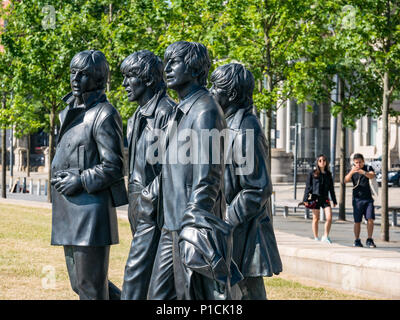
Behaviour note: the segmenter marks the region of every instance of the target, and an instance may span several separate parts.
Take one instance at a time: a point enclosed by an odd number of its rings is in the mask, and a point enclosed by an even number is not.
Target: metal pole
[[[333,181],[335,181],[335,168],[336,150],[336,142],[337,122],[337,118],[332,116],[331,117],[331,149],[330,162],[331,170]]]
[[[14,153],[13,144],[13,127],[11,127],[10,132],[10,176],[12,180],[13,178],[13,151]]]
[[[334,183],[335,179],[335,166],[336,154],[336,150],[337,122],[337,117],[331,116],[330,126],[331,128],[330,137],[331,149],[330,160],[331,170],[333,181]],[[334,103],[338,101],[338,77],[336,74],[335,78],[336,88],[334,89],[332,94],[334,102],[332,102],[332,106]]]
[[[37,195],[41,195],[41,179],[38,179],[37,184]]]

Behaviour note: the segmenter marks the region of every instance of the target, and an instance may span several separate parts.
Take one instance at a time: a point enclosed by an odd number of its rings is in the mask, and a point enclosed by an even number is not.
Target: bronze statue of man
[[[229,272],[226,265],[229,260],[224,253],[229,252],[229,248],[224,248],[224,240],[219,242],[224,236],[211,238],[216,234],[225,235],[229,234],[229,225],[223,221],[225,210],[225,202],[223,190],[224,161],[223,156],[223,144],[216,155],[217,161],[213,162],[211,151],[211,139],[194,139],[194,136],[201,137],[202,132],[208,133],[212,130],[220,132],[227,128],[222,109],[205,87],[210,66],[210,61],[206,47],[200,43],[180,41],[170,45],[164,54],[166,84],[169,88],[177,92],[180,102],[176,107],[167,129],[165,156],[158,181],[161,197],[160,201],[163,212],[163,224],[149,287],[148,298],[158,300],[185,299],[226,299],[222,288]],[[197,156],[206,160],[200,162]],[[221,279],[221,284],[214,279]],[[211,261],[207,258],[218,258]],[[220,276],[212,277],[220,272]]]
[[[142,190],[147,186],[160,174],[161,164],[158,160],[153,161],[149,157],[154,156],[149,148],[159,137],[157,130],[164,130],[167,125],[169,117],[176,103],[166,94],[166,89],[163,77],[163,63],[161,59],[148,50],[141,50],[128,56],[121,64],[121,71],[124,76],[123,85],[126,90],[129,101],[138,103],[138,107],[132,117],[128,120],[127,131],[129,154],[129,171],[128,182],[129,202],[128,215],[133,237],[129,254],[126,264],[121,299],[126,300],[147,300],[148,287],[160,236],[160,227],[157,223],[159,214],[157,205],[143,206],[140,198]]]
[[[110,246],[119,242],[118,235],[116,207],[128,203],[124,179],[123,142],[122,120],[118,112],[108,101],[104,92],[109,72],[109,65],[103,53],[95,50],[86,50],[75,55],[70,64],[70,81],[72,92],[66,95],[63,100],[68,105],[60,114],[60,127],[56,152],[52,164],[52,227],[51,244],[64,246],[66,262],[72,288],[78,294],[80,299],[118,299],[120,292],[108,279],[108,273]]]
[[[268,211],[268,200],[272,192],[272,186],[266,162],[268,148],[264,134],[258,118],[253,112],[253,102],[254,78],[251,72],[240,64],[232,63],[217,68],[211,75],[212,88],[210,90],[222,108],[224,112],[228,127],[232,134],[230,147],[233,151],[231,161],[227,161],[224,174],[227,209],[226,221],[234,228],[233,237],[233,260],[237,263],[244,278],[239,284],[244,300],[266,300],[266,294],[262,277],[269,277],[282,271],[282,265],[275,237],[271,219],[272,217]],[[243,169],[243,163],[238,163],[235,158],[238,154],[238,150],[246,152],[246,157],[252,165],[248,171]]]

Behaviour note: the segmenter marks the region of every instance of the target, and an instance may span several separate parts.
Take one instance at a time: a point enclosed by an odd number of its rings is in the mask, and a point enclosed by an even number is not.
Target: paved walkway
[[[300,209],[296,212],[290,211],[288,218],[283,218],[283,209],[278,209],[274,218],[274,227],[276,231],[276,236],[282,259],[285,273],[319,282],[326,285],[346,290],[350,292],[366,294],[391,299],[400,299],[400,227],[390,227],[389,231],[390,241],[386,242],[380,240],[380,213],[377,209],[375,224],[374,237],[377,248],[373,249],[367,248],[353,248],[353,223],[351,201],[351,189],[349,186],[346,193],[346,221],[342,222],[337,220],[338,214],[338,208],[333,208],[333,222],[330,235],[333,245],[312,240],[311,219],[304,220],[304,209]],[[8,199],[0,199],[0,203],[7,203],[42,208],[51,208],[50,204],[46,202],[46,197],[26,194],[8,194]],[[288,184],[276,184],[274,188],[277,200],[289,198],[293,198],[293,186]],[[400,205],[400,188],[389,188],[389,205]],[[122,218],[126,218],[127,206],[118,208],[118,215]],[[366,234],[366,224],[361,225],[361,239],[365,244]],[[304,184],[298,188],[297,199],[302,199]],[[323,231],[324,222],[319,222],[320,235]]]

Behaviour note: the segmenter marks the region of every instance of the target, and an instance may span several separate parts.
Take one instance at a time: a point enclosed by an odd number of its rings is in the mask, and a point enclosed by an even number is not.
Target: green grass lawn
[[[77,296],[70,287],[62,246],[50,246],[51,224],[51,210],[24,207],[0,204],[0,299],[77,299]],[[280,276],[265,279],[268,298],[272,300],[278,299],[285,300],[289,299],[304,300],[312,299],[317,300],[331,300],[366,299],[359,296],[349,295],[339,291],[325,288],[308,286]],[[127,220],[119,219],[119,226],[120,244],[111,247],[109,277],[118,287],[122,286],[124,268],[130,245],[131,235],[129,224]]]

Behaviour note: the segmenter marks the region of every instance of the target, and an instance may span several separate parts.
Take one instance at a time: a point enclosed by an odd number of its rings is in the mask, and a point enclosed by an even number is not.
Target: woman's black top
[[[324,173],[320,173],[318,177],[314,177],[314,170],[311,170],[308,175],[306,182],[306,186],[303,199],[304,202],[308,200],[309,194],[314,195],[328,199],[328,195],[330,192],[331,199],[335,205],[337,204],[333,180],[331,172],[327,171]]]

